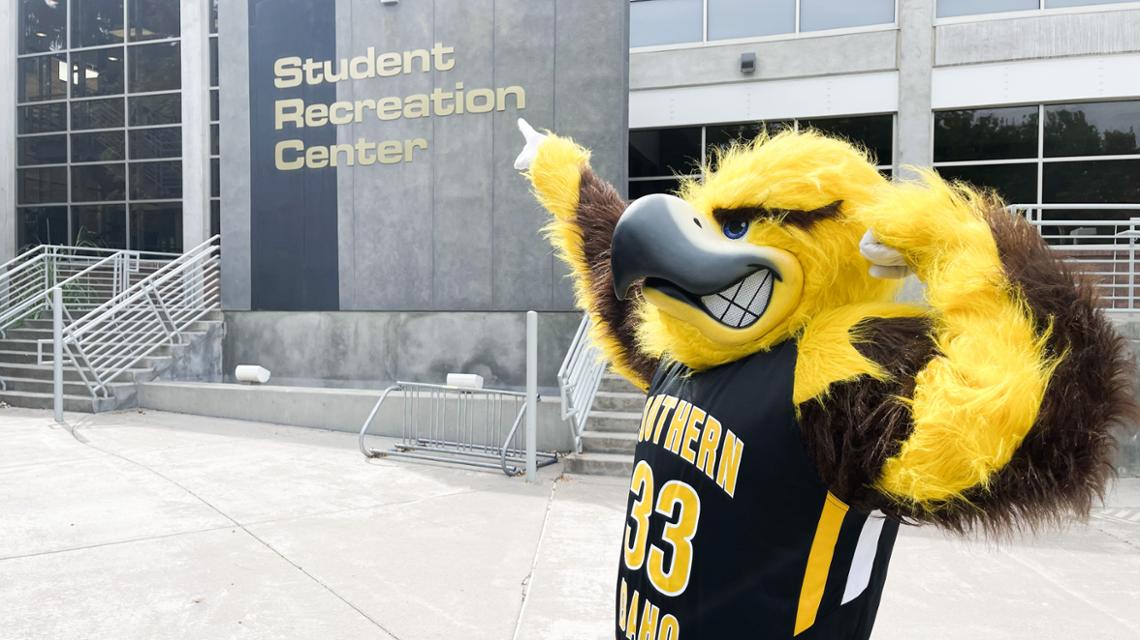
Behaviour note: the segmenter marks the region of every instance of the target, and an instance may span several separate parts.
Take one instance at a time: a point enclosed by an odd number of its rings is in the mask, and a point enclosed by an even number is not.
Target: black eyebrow
[[[805,230],[821,221],[839,216],[839,211],[842,201],[839,200],[812,210],[805,210],[770,208],[762,206],[748,206],[728,208],[717,208],[713,210],[713,216],[720,225],[730,222],[739,221],[771,220],[779,223],[786,224]]]

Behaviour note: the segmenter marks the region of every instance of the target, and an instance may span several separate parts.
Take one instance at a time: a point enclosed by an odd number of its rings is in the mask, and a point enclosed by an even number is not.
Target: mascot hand
[[[911,273],[901,252],[880,242],[876,236],[873,230],[868,230],[861,239],[859,247],[861,253],[871,264],[869,272],[872,277],[883,279],[901,279],[906,277]]]
[[[523,135],[525,140],[525,145],[523,149],[517,157],[514,163],[515,170],[524,171],[529,170],[537,155],[539,146],[548,137],[537,131],[523,118],[519,118],[517,124],[520,131]]]

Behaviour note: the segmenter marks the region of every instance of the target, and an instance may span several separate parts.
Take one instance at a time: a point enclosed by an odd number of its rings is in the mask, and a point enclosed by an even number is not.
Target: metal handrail
[[[53,338],[37,340],[37,363],[45,364],[44,346],[52,344],[52,362],[55,366],[54,387],[57,420],[62,420],[62,360],[67,359],[94,398],[110,395],[108,385],[162,346],[179,344],[184,341],[183,332],[193,323],[220,307],[219,237],[215,236],[166,263],[144,278],[110,296],[107,300],[73,319],[67,304],[60,295],[60,313],[53,313]]]
[[[1140,217],[1125,215],[1098,217],[1085,214],[1078,220],[1047,214],[1058,211],[1089,212],[1134,212],[1140,216],[1140,204],[1120,203],[1052,203],[1048,204],[1011,204],[1006,209],[1012,214],[1022,216],[1059,255],[1064,262],[1071,265],[1090,278],[1097,292],[1101,308],[1108,312],[1134,312],[1138,310],[1137,290],[1137,239],[1140,235]]]
[[[118,251],[96,260],[63,280],[57,280],[64,265],[74,268],[86,263],[71,264],[56,260],[51,263],[50,275],[52,282],[47,281],[49,276],[48,259],[59,256],[44,252],[17,266],[12,272],[23,270],[29,265],[44,265],[44,282],[40,282],[39,272],[31,273],[14,287],[10,278],[5,284],[8,288],[5,307],[0,314],[0,333],[4,332],[20,321],[48,307],[50,288],[58,287],[65,290],[89,278],[99,270],[111,264],[113,269],[118,270],[122,268],[122,263],[129,258],[128,252]],[[14,296],[18,299],[13,305],[11,301]]]
[[[581,452],[582,434],[585,430],[598,388],[607,366],[604,355],[590,337],[591,320],[588,315],[584,315],[557,375],[560,391],[562,419],[570,425],[576,454]]]

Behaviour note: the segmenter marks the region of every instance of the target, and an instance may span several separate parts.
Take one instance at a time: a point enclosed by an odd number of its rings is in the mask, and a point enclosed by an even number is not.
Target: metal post
[[[526,436],[526,480],[533,483],[536,479],[536,453],[538,400],[537,387],[537,313],[532,310],[526,313],[526,403],[527,403],[525,432]]]
[[[56,422],[62,424],[64,420],[63,407],[63,345],[62,341],[63,321],[63,305],[62,288],[54,287],[51,291],[53,326],[53,391],[54,395],[53,402],[54,418]]]

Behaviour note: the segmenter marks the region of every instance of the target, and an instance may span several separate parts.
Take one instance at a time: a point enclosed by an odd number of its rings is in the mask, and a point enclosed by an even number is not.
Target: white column
[[[17,0],[0,0],[0,37],[0,78],[6,85],[0,92],[0,156],[0,264],[15,256],[16,247],[16,214],[15,209],[16,195],[16,99],[17,67],[16,63],[17,43]]]
[[[209,237],[210,214],[210,111],[209,88],[209,20],[210,2],[206,0],[181,0],[181,88],[183,199],[183,249],[187,250],[199,244]]]

